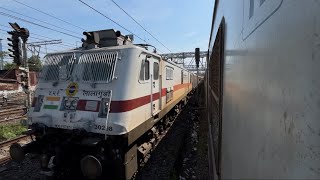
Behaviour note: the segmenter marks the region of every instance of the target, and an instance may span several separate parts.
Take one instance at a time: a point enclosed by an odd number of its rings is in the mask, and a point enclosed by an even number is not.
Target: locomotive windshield
[[[80,56],[79,62],[77,65],[77,72],[75,72],[76,76],[80,75],[82,80],[82,81],[89,82],[105,82],[103,83],[109,82],[113,79],[115,67],[116,67],[116,63],[118,55],[118,53],[116,52],[99,52],[97,53],[90,53],[84,54]]]
[[[75,63],[76,57],[75,59],[74,53],[69,53],[67,54],[58,54],[50,55],[46,56],[43,69],[42,72],[41,79],[45,80],[46,81],[53,81],[66,80],[70,77],[73,67]]]
[[[69,80],[87,82],[100,82],[107,83],[113,80],[114,72],[116,66],[116,62],[118,57],[118,52],[93,52],[91,53],[82,53],[78,59],[74,53],[58,54],[48,55],[45,60],[44,67],[42,72],[41,79],[45,81],[58,81]]]

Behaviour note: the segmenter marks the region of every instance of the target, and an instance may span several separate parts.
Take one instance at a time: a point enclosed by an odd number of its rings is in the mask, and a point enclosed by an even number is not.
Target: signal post
[[[13,54],[9,54],[9,56],[13,58],[13,62],[17,65],[16,69],[19,69],[21,73],[19,74],[21,78],[21,83],[27,95],[27,108],[29,109],[31,104],[30,87],[29,69],[27,59],[27,50],[26,46],[29,35],[29,32],[27,28],[22,28],[16,23],[9,23],[10,25],[13,29],[13,31],[8,31],[7,33],[11,35],[11,38],[7,38],[8,41],[12,42],[7,44],[11,47],[11,49],[7,49]],[[19,67],[22,63],[23,67]],[[23,43],[21,44],[20,38],[21,39]]]

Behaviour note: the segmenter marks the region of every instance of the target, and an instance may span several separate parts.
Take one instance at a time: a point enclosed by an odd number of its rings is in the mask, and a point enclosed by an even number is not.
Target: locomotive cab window
[[[150,72],[149,69],[150,65],[149,64],[149,60],[143,60],[141,64],[141,67],[139,80],[144,81],[149,80],[150,76]]]
[[[159,78],[159,64],[156,62],[154,62],[153,67],[154,80],[158,80]]]

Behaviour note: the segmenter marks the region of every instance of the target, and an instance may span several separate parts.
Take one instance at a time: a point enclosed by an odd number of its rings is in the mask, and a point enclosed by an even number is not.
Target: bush
[[[24,126],[19,124],[15,124],[13,125],[1,125],[0,128],[0,140],[6,140],[14,138],[18,136],[23,135],[21,134],[27,130],[28,129]]]

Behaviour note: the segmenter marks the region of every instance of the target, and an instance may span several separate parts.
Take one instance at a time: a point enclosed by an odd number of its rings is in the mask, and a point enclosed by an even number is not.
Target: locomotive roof
[[[63,54],[68,53],[72,53],[81,52],[85,53],[96,52],[110,50],[114,50],[129,49],[133,48],[140,49],[145,52],[149,54],[151,54],[155,56],[160,58],[160,55],[149,51],[141,47],[136,45],[129,44],[127,45],[115,46],[107,47],[95,48],[89,49],[85,49],[81,47],[82,48],[70,49],[67,50],[56,52],[46,54],[48,55]]]
[[[171,61],[169,61],[165,59],[161,58],[161,56],[160,55],[149,51],[139,46],[133,44],[129,44],[127,45],[115,46],[107,47],[97,48],[89,49],[85,49],[81,47],[82,48],[70,49],[68,50],[51,53],[49,53],[45,56],[50,55],[62,54],[71,53],[75,53],[79,52],[86,53],[96,52],[103,51],[113,50],[130,49],[139,49],[146,53],[150,54],[163,60],[173,65],[174,66],[178,67],[187,71],[189,71],[182,66],[179,66],[179,65]]]

